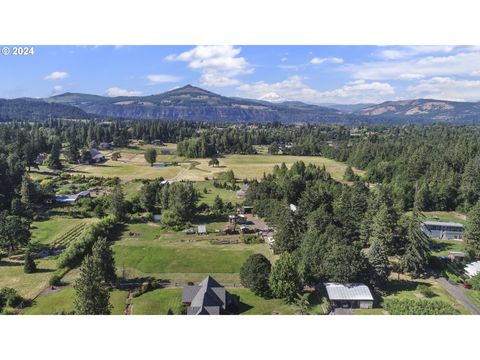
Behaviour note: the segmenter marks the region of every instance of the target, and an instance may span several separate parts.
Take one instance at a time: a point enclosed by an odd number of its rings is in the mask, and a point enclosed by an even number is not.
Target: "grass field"
[[[412,279],[402,274],[400,280],[396,280],[396,276],[392,276],[392,278],[387,289],[388,295],[383,298],[387,298],[414,299],[422,298],[426,300],[441,300],[451,305],[454,309],[458,310],[462,314],[469,314],[469,311],[446,291],[446,290],[442,288],[434,278],[422,279]],[[431,298],[424,298],[416,288],[420,285],[425,285],[433,291],[435,295]]]
[[[23,260],[14,260],[10,258],[0,260],[0,288],[9,287],[16,289],[23,298],[31,299],[41,292],[44,288],[48,286],[48,281],[52,273],[56,268],[56,261],[51,259],[40,259],[36,260],[37,268],[37,272],[30,274],[23,273]]]
[[[462,241],[451,240],[441,239],[432,239],[433,244],[433,248],[432,255],[439,256],[447,256],[450,251],[459,252],[463,252],[464,250],[464,242]]]
[[[167,288],[163,289],[158,289],[141,295],[141,296],[134,298],[133,303],[133,309],[132,311],[133,315],[167,315],[169,309],[170,310],[177,315],[181,314],[182,310],[181,296],[182,292],[182,288]]]
[[[236,195],[236,191],[219,188],[214,187],[212,181],[202,181],[195,183],[195,187],[200,193],[200,198],[199,202],[203,202],[210,206],[213,205],[214,200],[217,195],[225,202],[230,202],[233,204],[242,202],[242,200],[238,199]],[[207,193],[204,192],[204,189],[207,189]]]
[[[372,309],[353,309],[352,311],[353,315],[384,315],[385,313],[383,309],[381,308],[376,308]]]
[[[53,315],[61,313],[70,313],[74,311],[74,305],[73,305],[75,293],[73,287],[68,287],[52,294],[41,296],[35,300],[31,307],[25,309],[21,314],[30,315]],[[112,306],[111,315],[123,315],[128,294],[128,291],[113,290],[110,294],[110,303]]]
[[[206,177],[210,179],[225,171],[233,170],[238,178],[260,179],[264,173],[271,173],[274,165],[279,165],[283,162],[290,167],[294,162],[302,160],[306,163],[312,163],[320,166],[324,165],[334,178],[341,180],[346,167],[346,165],[333,160],[317,156],[307,156],[271,155],[263,153],[256,155],[226,155],[220,159],[220,167],[214,167],[208,166],[209,159],[187,159],[174,155],[157,155],[157,162],[178,162],[179,166],[172,166],[161,168],[150,167],[145,161],[143,154],[147,148],[152,147],[147,145],[134,148],[114,149],[120,152],[122,157],[117,161],[108,160],[104,163],[95,165],[77,165],[70,168],[73,173],[105,177],[119,177],[124,183],[136,179],[151,179],[162,177],[166,179],[200,181],[204,181]],[[168,148],[173,149],[176,144],[168,144]],[[112,151],[104,153],[108,158]],[[363,171],[355,170],[358,174],[362,175]]]
[[[460,223],[465,225],[466,223],[466,219],[465,215],[454,211],[436,211],[432,212],[423,212],[424,215],[427,221],[433,221],[454,222]]]
[[[272,259],[272,255],[266,244],[248,244],[212,245],[209,240],[223,238],[216,234],[202,235],[186,235],[181,232],[164,231],[160,226],[150,223],[148,224],[131,224],[126,227],[119,240],[114,243],[113,248],[118,271],[120,275],[126,271],[129,277],[143,277],[148,276],[182,283],[190,281],[198,281],[210,273],[219,281],[228,284],[239,283],[239,270],[244,261],[253,253],[262,253]],[[221,227],[221,223],[213,223],[206,226],[210,229]]]
[[[466,292],[466,296],[474,303],[479,307],[480,307],[480,291],[472,290],[470,290]]]

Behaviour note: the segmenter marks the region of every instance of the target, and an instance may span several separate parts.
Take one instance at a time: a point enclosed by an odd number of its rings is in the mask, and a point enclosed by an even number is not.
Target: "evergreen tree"
[[[111,311],[111,307],[109,303],[109,291],[103,283],[103,278],[102,271],[94,257],[88,254],[84,259],[80,268],[80,276],[75,282],[74,286],[75,292],[75,297],[74,301],[75,313],[79,315],[109,315]]]
[[[466,228],[465,226],[464,242],[465,240],[466,251],[468,258],[472,260],[480,258],[480,200],[473,207],[468,214]]]
[[[34,185],[31,181],[29,177],[27,175],[23,176],[20,191],[21,202],[24,207],[24,209],[31,209],[33,201],[34,191]]]
[[[370,243],[377,241],[382,243],[388,254],[394,253],[395,238],[397,230],[397,226],[398,216],[388,193],[381,191],[377,199],[373,204],[374,208],[373,212],[374,214],[371,224],[370,231]]]
[[[47,166],[51,169],[53,169],[58,170],[62,168],[62,165],[60,159],[60,155],[62,146],[60,141],[57,139],[55,139],[52,145],[50,154],[47,158],[45,162]]]
[[[293,303],[297,295],[302,289],[301,279],[297,268],[297,264],[293,256],[290,253],[286,252],[281,254],[280,258],[277,260],[272,269],[269,280],[269,284],[274,297],[283,299],[289,303]]]
[[[92,249],[92,255],[94,259],[98,264],[98,266],[101,272],[102,278],[105,283],[110,283],[116,280],[116,274],[115,261],[111,247],[106,238],[99,238],[95,243]]]
[[[114,188],[112,192],[108,195],[107,200],[108,208],[108,212],[116,217],[120,220],[123,220],[125,217],[125,206],[124,195],[121,186],[117,184]]]
[[[151,148],[147,149],[144,155],[144,157],[147,163],[149,163],[152,168],[154,163],[155,163],[157,156],[157,152],[154,148]]]
[[[369,249],[367,258],[371,268],[372,272],[372,281],[374,285],[380,287],[387,281],[391,271],[390,266],[389,260],[387,254],[384,244],[378,240],[374,240]]]
[[[35,256],[32,250],[28,249],[26,250],[24,261],[24,272],[27,273],[34,273],[36,270]]]
[[[214,202],[212,208],[213,212],[217,215],[221,215],[224,211],[224,209],[225,205],[222,199],[217,195],[214,200]]]
[[[411,217],[407,218],[406,241],[406,248],[401,260],[401,266],[404,272],[411,272],[414,276],[418,276],[423,273],[424,273],[428,265],[431,253],[430,246],[430,239],[422,230],[422,214],[414,207]]]
[[[344,180],[349,181],[355,181],[359,179],[359,178],[354,172],[351,166],[348,166],[345,170],[343,177]]]

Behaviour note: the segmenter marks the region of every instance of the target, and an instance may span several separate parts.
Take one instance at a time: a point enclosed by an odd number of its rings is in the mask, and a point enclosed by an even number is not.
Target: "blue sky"
[[[33,97],[45,97],[65,92],[79,92],[110,96],[129,95],[148,95],[166,91],[189,83],[228,96],[237,96],[274,101],[297,100],[309,103],[352,103],[419,98],[431,98],[464,101],[480,101],[480,47],[474,46],[235,46],[35,46],[35,54],[31,56],[0,56],[0,98]]]

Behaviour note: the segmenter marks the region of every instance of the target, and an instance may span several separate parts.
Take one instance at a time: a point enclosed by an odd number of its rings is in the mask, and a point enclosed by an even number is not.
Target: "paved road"
[[[463,305],[473,314],[480,315],[480,308],[473,303],[465,294],[467,290],[461,285],[454,285],[448,282],[445,278],[441,277],[437,279],[439,284],[455,298]]]

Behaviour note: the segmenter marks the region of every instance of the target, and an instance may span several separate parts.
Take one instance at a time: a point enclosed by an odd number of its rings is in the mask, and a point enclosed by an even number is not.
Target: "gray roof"
[[[463,224],[454,222],[448,222],[430,221],[425,221],[424,223],[425,225],[440,226],[445,226],[462,227],[463,229],[464,225]]]
[[[323,283],[326,289],[330,300],[373,300],[373,297],[369,289],[365,284],[359,283],[348,284],[330,283]]]
[[[182,293],[182,303],[188,303],[187,314],[192,315],[200,315],[204,314],[217,315],[221,313],[221,311],[226,309],[227,303],[227,297],[229,294],[223,286],[222,286],[210,276],[208,276],[197,285],[185,286]]]

